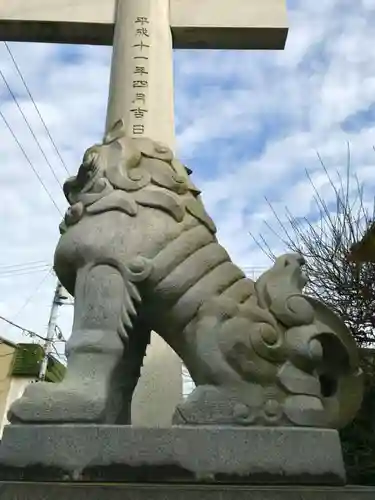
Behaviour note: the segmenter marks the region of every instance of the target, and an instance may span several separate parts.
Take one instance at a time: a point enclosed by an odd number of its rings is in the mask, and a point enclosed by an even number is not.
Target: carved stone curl
[[[109,133],[102,144],[93,146],[86,151],[77,175],[67,180],[64,191],[70,207],[60,228],[62,234],[55,253],[55,270],[61,282],[75,297],[75,314],[72,334],[67,346],[68,363],[66,379],[60,384],[37,383],[27,388],[23,397],[10,408],[11,422],[63,422],[130,423],[130,405],[152,330],[158,331],[182,359],[189,370],[197,387],[184,403],[177,407],[174,417],[175,424],[206,424],[339,427],[351,420],[357,411],[362,399],[362,377],[355,343],[344,323],[328,307],[301,293],[306,281],[302,272],[303,258],[299,255],[284,255],[255,283],[233,264],[224,248],[217,243],[215,225],[204,209],[198,190],[187,177],[191,172],[175,159],[169,148],[148,139],[132,139],[125,137],[121,121]]]

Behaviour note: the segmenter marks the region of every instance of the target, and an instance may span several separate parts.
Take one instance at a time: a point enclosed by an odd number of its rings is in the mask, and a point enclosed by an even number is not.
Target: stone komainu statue
[[[75,314],[72,334],[67,346],[68,364],[66,377],[61,384],[38,383],[30,386],[10,410],[11,422],[55,422],[130,423],[130,405],[152,329],[159,332],[185,363],[197,387],[185,402],[176,408],[174,424],[206,424],[341,427],[354,417],[362,399],[362,380],[356,345],[344,323],[323,304],[301,293],[306,281],[302,272],[303,260],[299,255],[286,255],[277,259],[275,265],[254,283],[233,263],[224,248],[217,243],[215,225],[206,212],[199,196],[200,192],[189,179],[190,172],[175,159],[169,149],[148,139],[126,138],[120,121],[107,135],[103,143],[87,149],[77,176],[67,180],[63,189],[71,206],[61,226],[61,237],[55,253],[55,270],[60,281],[75,298]]]

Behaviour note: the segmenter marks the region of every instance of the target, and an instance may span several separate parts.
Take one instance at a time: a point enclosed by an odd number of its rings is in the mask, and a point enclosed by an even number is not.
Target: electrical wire
[[[56,356],[61,360],[66,363],[67,359],[65,354],[61,353],[59,353],[59,352],[54,344],[52,344],[52,348],[54,351]]]
[[[0,75],[6,86],[8,91],[16,105],[22,116],[26,124],[36,143],[45,160],[55,179],[61,188],[63,188],[62,184],[55,172],[53,167],[50,162],[41,144],[32,128],[15,95],[7,81],[4,74],[0,68]]]
[[[41,113],[32,95],[28,85],[10,48],[7,42],[3,41],[4,44],[11,58],[17,72],[21,79],[33,105],[41,121],[52,144],[56,153],[58,156],[64,168],[68,175],[71,175],[61,155],[59,150]]]
[[[4,74],[0,68],[0,75],[9,93],[27,125],[29,130],[52,173],[59,186],[63,187],[45,152],[16,97],[9,84]],[[45,122],[16,61],[7,43],[4,44],[22,81],[33,105],[62,164],[69,176],[69,172],[53,138]],[[47,267],[51,267],[47,264],[39,261],[30,265],[23,264],[14,266],[10,265],[4,266],[0,269],[0,277],[17,276],[43,271]],[[55,207],[62,217],[62,212],[39,174],[11,126],[1,110],[0,115],[31,168]],[[22,327],[16,323],[0,315],[0,319],[4,321],[9,325],[17,328],[26,334],[33,338],[37,338],[46,342],[48,339],[31,330]],[[35,288],[33,294],[26,302],[21,309],[25,307],[35,295]],[[50,273],[50,268],[47,273],[43,278],[39,286],[40,287]],[[60,341],[64,342],[62,334]],[[18,316],[21,311],[16,314]]]
[[[12,267],[2,269],[1,267],[0,269],[0,277],[14,276],[27,274],[35,272],[39,272],[51,267],[51,264],[45,263],[44,264],[40,264],[31,266],[19,267],[12,268]]]
[[[267,270],[269,268],[265,267],[259,267],[253,266],[255,267],[247,266],[238,266],[245,271],[250,272],[263,272]]]
[[[39,283],[36,288],[33,288],[33,292],[27,298],[23,304],[17,312],[13,317],[13,321],[15,321],[19,316],[26,308],[29,304],[35,297],[38,292],[50,274],[52,274],[53,270],[51,267],[46,274]]]
[[[0,315],[0,320],[1,320],[18,329],[22,331],[23,333],[28,335],[33,338],[37,338],[44,341],[51,340],[44,337],[42,336],[33,331],[23,327],[4,317]]]
[[[1,267],[0,268],[0,274],[2,273],[6,273],[15,271],[23,271],[48,266],[52,265],[51,264],[47,262],[39,262],[41,263],[36,263],[27,265],[27,263],[23,265],[12,265]]]
[[[66,340],[60,327],[56,324],[55,327],[55,332],[58,340],[64,342],[66,342]]]
[[[269,269],[265,267],[257,267],[243,266],[239,266],[245,274],[248,278],[249,277],[254,280],[257,279],[258,279],[258,277],[266,271]]]
[[[21,263],[13,264],[0,264],[0,272],[3,270],[11,269],[15,269],[27,267],[33,267],[37,265],[47,264],[47,262],[45,261],[40,261],[33,261]]]
[[[38,172],[37,171],[22,145],[18,139],[12,128],[5,117],[2,111],[0,109],[0,115],[15,141],[21,150],[25,158],[32,169],[34,173],[37,177],[43,188],[52,202],[55,207],[58,211],[62,218],[63,214],[53,198]]]
[[[44,267],[27,270],[23,270],[20,272],[16,272],[0,273],[0,279],[15,278],[15,277],[24,276],[32,274],[36,274],[44,271],[48,268],[48,271],[50,266],[42,266]]]

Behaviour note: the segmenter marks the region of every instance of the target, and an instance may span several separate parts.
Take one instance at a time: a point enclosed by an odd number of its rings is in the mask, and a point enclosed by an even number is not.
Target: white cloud
[[[267,259],[256,246],[248,232],[268,234],[275,253],[283,252],[283,245],[270,234],[264,224],[275,220],[264,199],[266,195],[282,217],[285,205],[297,216],[302,217],[311,211],[314,193],[305,176],[306,167],[324,196],[332,196],[316,155],[318,149],[330,172],[345,171],[348,140],[351,146],[352,172],[367,183],[368,199],[372,199],[375,129],[371,118],[361,119],[356,116],[374,104],[375,82],[373,47],[375,43],[375,6],[373,1],[321,0],[295,0],[289,2],[291,28],[286,50],[279,52],[201,52],[181,52],[175,55],[176,107],[179,152],[192,168],[196,182],[203,189],[205,201],[219,228],[219,237],[235,260],[245,267],[268,265]],[[28,297],[35,293],[33,298],[17,317],[17,322],[40,333],[45,332],[54,285],[53,277],[47,277],[38,290],[34,290],[44,276],[42,272],[23,276],[5,277],[1,266],[42,260],[50,264],[58,235],[59,215],[0,119],[0,246],[0,314],[13,319]],[[65,47],[37,44],[11,44],[12,49],[34,97],[71,172],[75,171],[85,148],[99,139],[103,131],[109,75],[110,49],[94,47]],[[66,204],[60,188],[42,157],[14,104],[0,83],[0,108],[11,124],[61,210],[65,209]],[[59,179],[63,182],[66,173],[52,148],[4,48],[0,45],[0,66],[42,143]],[[60,314],[60,323],[65,335],[69,335],[72,310],[66,306]],[[18,331],[2,326],[1,334],[19,339]],[[356,128],[345,127],[348,120],[356,120]]]

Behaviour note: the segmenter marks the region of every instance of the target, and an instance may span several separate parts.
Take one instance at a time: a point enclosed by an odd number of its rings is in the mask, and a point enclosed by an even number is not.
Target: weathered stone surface
[[[214,5],[212,0],[203,6],[195,0],[170,0],[170,21],[175,48],[188,49],[196,48],[231,49],[283,49],[288,31],[285,0],[260,0],[249,2],[245,0],[236,0],[229,8],[225,1]],[[53,0],[53,4],[48,0],[30,0],[26,8],[23,0],[12,0],[12,2],[0,2],[0,40],[26,41],[112,45],[114,25],[115,0],[73,0]],[[198,11],[202,11],[199,16]]]
[[[75,314],[72,334],[67,344],[68,365],[65,380],[59,384],[34,384],[28,387],[23,397],[12,405],[9,419],[14,423],[74,423],[125,424],[130,423],[130,405],[152,330],[160,333],[163,338],[182,359],[198,388],[177,408],[173,423],[181,425],[293,426],[325,428],[339,428],[347,424],[356,414],[362,400],[362,376],[356,344],[344,322],[323,304],[302,294],[306,279],[303,273],[304,258],[296,254],[282,256],[254,284],[231,260],[227,252],[217,241],[215,225],[207,213],[197,189],[188,177],[188,170],[175,159],[169,147],[146,138],[130,139],[121,119],[109,130],[103,142],[87,149],[77,175],[65,182],[64,193],[71,206],[61,227],[62,234],[55,253],[55,271],[64,287],[75,296]]]
[[[337,431],[303,428],[272,428],[190,427],[186,426],[167,429],[134,428],[129,426],[66,425],[60,426],[13,426],[6,427],[0,451],[0,480],[58,480],[74,479],[80,481],[172,482],[179,481],[195,482],[199,481],[232,483],[247,482],[258,484],[321,484],[338,485],[346,483],[340,443]]]
[[[375,488],[347,487],[343,488],[339,487],[260,487],[217,485],[143,485],[113,484],[109,485],[99,484],[37,484],[14,483],[0,483],[0,494],[1,500],[373,500],[375,496]]]

